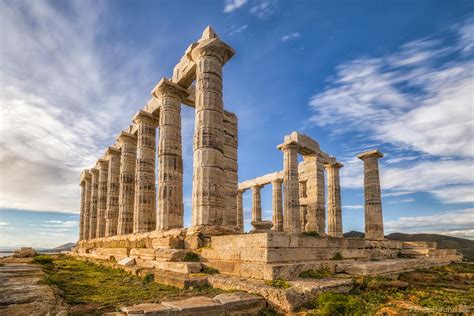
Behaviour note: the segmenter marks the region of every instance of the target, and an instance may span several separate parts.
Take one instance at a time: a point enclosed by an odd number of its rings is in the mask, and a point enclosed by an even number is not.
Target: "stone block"
[[[161,270],[182,273],[190,274],[191,273],[197,273],[201,271],[202,266],[200,262],[167,262],[155,261],[151,261],[151,266]]]
[[[182,239],[178,237],[174,236],[164,236],[166,237],[162,237],[154,238],[152,241],[152,247],[155,249],[172,249],[170,248],[176,249],[180,249],[184,248],[184,244]]]
[[[182,249],[156,249],[155,251],[154,249],[155,260],[158,261],[170,261],[179,262],[183,260],[186,254],[186,250]]]
[[[129,266],[133,266],[135,263],[135,258],[127,257],[125,258],[124,258],[118,262],[119,265],[128,267]]]
[[[225,310],[223,305],[219,303],[208,297],[201,296],[199,297],[193,297],[185,300],[170,302],[161,302],[162,305],[171,307],[172,310],[179,311],[179,315],[185,316],[196,316],[200,315],[207,316],[218,316],[225,315]]]
[[[168,315],[167,311],[168,312],[172,311],[173,309],[172,307],[161,304],[145,303],[144,304],[140,304],[128,307],[121,307],[120,310],[128,315],[147,315],[151,316],[158,315]]]
[[[225,311],[225,315],[239,316],[248,315],[257,315],[262,309],[266,307],[266,302],[262,297],[244,292],[236,292],[232,293],[225,293],[217,295],[212,299],[224,305]]]

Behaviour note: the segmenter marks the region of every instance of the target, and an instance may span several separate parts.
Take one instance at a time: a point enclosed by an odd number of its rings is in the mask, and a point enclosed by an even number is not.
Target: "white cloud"
[[[10,225],[6,222],[0,222],[0,226],[5,226]]]
[[[41,225],[41,226],[45,227],[49,227],[53,228],[57,230],[59,228],[73,228],[78,227],[79,222],[77,221],[61,221],[51,220],[49,221],[44,221],[45,224]]]
[[[406,198],[408,199],[404,199],[393,201],[388,202],[388,204],[392,204],[407,203],[415,202],[415,199],[413,198]]]
[[[279,9],[278,3],[277,0],[253,0],[253,4],[250,9],[250,13],[258,17],[258,18],[265,19],[277,13]]]
[[[327,88],[311,98],[309,104],[314,114],[308,121],[316,126],[329,127],[336,134],[360,135],[369,140],[384,144],[388,148],[398,152],[395,156],[381,160],[382,184],[384,196],[425,191],[447,203],[474,202],[474,194],[467,189],[474,183],[474,122],[473,98],[474,84],[472,79],[473,57],[465,54],[467,32],[473,28],[474,20],[469,20],[462,23],[457,40],[449,43],[433,38],[424,38],[404,44],[395,52],[378,57],[361,58],[339,65],[336,69],[336,75],[329,79]],[[363,163],[356,158],[348,158],[341,172],[341,185],[350,188],[361,188],[363,184]]]
[[[226,0],[224,9],[224,13],[229,13],[234,11],[238,9],[247,3],[247,0]]]
[[[246,24],[238,26],[232,25],[227,31],[227,35],[229,36],[233,36],[240,33],[244,31],[248,28],[248,25]]]
[[[129,59],[124,57],[132,55],[128,48],[110,42],[106,44],[98,38],[104,31],[100,16],[107,10],[103,4],[74,1],[68,2],[70,9],[62,11],[51,2],[2,1],[0,5],[0,17],[4,26],[1,31],[0,60],[1,83],[0,110],[0,207],[35,210],[77,212],[79,207],[79,194],[78,177],[82,169],[91,167],[103,153],[105,148],[113,143],[116,135],[130,123],[129,119],[138,108],[137,101],[143,100],[141,82],[135,78],[149,78],[150,53],[146,50]],[[128,60],[117,69],[115,58]]]
[[[343,208],[341,209],[364,209],[364,205],[345,205],[341,207]]]
[[[458,210],[426,216],[417,216],[401,217],[395,221],[384,221],[384,227],[387,233],[392,232],[421,233],[419,232],[425,233],[429,232],[450,235],[455,235],[448,232],[458,232],[463,231],[472,232],[472,227],[474,227],[474,211],[473,207],[468,209]],[[473,237],[473,235],[468,235]]]
[[[290,33],[281,37],[281,41],[285,42],[288,41],[296,39],[300,37],[301,35],[301,34],[297,32],[293,32],[291,33]]]

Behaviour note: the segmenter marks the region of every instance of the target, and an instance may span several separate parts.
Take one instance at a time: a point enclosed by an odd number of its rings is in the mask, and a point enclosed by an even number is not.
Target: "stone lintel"
[[[137,123],[143,120],[148,120],[152,122],[157,126],[158,126],[158,118],[152,114],[148,112],[143,110],[139,110],[134,116],[132,120],[135,124],[139,124]]]
[[[363,160],[370,157],[380,158],[384,156],[380,151],[376,150],[370,150],[372,151],[368,151],[360,154],[356,157],[358,158],[362,160]]]
[[[263,186],[270,183],[275,180],[278,179],[282,181],[283,179],[283,171],[278,171],[280,172],[276,172],[259,177],[239,183],[238,188],[238,189],[243,191],[248,189],[256,185]]]
[[[290,146],[294,146],[299,149],[299,146],[297,142],[293,141],[286,142],[286,141],[283,143],[278,145],[277,148],[278,150],[282,150],[282,151],[286,149],[286,148]]]
[[[320,144],[308,136],[301,133],[299,133],[295,131],[293,131],[290,135],[286,135],[284,138],[284,143],[288,143],[295,142],[299,145],[299,153],[303,155],[318,154],[316,153],[320,152]]]

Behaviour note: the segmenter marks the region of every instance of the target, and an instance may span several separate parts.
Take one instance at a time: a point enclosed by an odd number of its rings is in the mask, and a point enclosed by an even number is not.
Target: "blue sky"
[[[385,227],[387,232],[433,232],[474,239],[474,107],[473,103],[474,5],[471,1],[305,1],[273,0],[153,1],[149,0],[83,1],[1,1],[0,92],[0,245],[54,246],[76,240],[80,189],[78,185],[80,170],[91,167],[119,132],[129,124],[133,114],[149,100],[151,90],[163,76],[169,77],[188,45],[200,37],[202,30],[210,24],[224,41],[236,49],[236,55],[224,68],[224,106],[239,116],[239,177],[241,181],[282,169],[282,154],[276,148],[286,134],[296,130],[311,136],[320,143],[322,149],[345,164],[341,175],[344,231],[363,230],[362,162],[354,157],[361,152],[376,148],[386,154],[381,161]],[[183,106],[183,148],[185,168],[185,224],[189,226],[194,112]],[[271,188],[263,188],[262,195],[264,217],[271,218]],[[245,218],[250,219],[250,193],[244,195]]]

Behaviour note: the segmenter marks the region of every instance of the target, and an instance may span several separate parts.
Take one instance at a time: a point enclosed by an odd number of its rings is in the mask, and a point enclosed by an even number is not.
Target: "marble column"
[[[105,159],[99,159],[98,164],[99,173],[98,194],[97,220],[96,237],[105,237],[105,233],[106,219],[105,217],[107,208],[107,198],[108,176],[108,161]]]
[[[276,179],[271,182],[272,186],[272,207],[273,213],[272,212],[273,231],[283,232],[283,215],[282,192],[282,179]]]
[[[260,185],[256,185],[251,187],[252,195],[252,215],[251,213],[252,218],[251,219],[252,223],[255,222],[261,222],[262,220],[261,196],[261,187]]]
[[[325,198],[325,187],[324,168],[325,158],[318,154],[312,154],[304,156],[304,162],[309,167],[310,175],[307,181],[307,206],[306,211],[307,211],[305,231],[310,232],[316,232],[321,236],[325,236],[326,221]]]
[[[343,238],[342,221],[342,212],[340,192],[340,184],[339,169],[344,166],[342,163],[337,162],[331,163],[324,165],[327,171],[328,203],[328,235],[334,237]]]
[[[91,174],[89,170],[88,169],[84,176],[85,184],[85,203],[84,214],[85,214],[83,226],[83,239],[87,239],[86,240],[90,238],[90,221],[91,213],[90,215],[91,201],[91,187],[92,189],[91,182]]]
[[[80,184],[81,190],[80,209],[80,214],[79,233],[79,240],[81,240],[85,239],[84,236],[84,232],[85,212],[85,205],[86,189],[86,185],[81,176],[81,180]],[[86,171],[85,169],[84,172]]]
[[[138,126],[137,145],[136,174],[135,191],[133,230],[134,233],[148,232],[156,229],[156,193],[155,180],[156,128],[158,125],[158,120],[150,113],[141,110],[134,116],[133,121]]]
[[[223,102],[222,95],[222,67],[234,54],[234,50],[216,37],[208,39],[200,40],[191,52],[191,56],[196,65],[196,88],[194,141],[193,146],[194,154],[192,200],[192,226],[220,226],[223,222],[223,217],[225,198],[224,158],[223,154],[224,148]]]
[[[108,166],[108,178],[107,197],[106,216],[106,221],[105,236],[108,237],[117,235],[118,218],[119,208],[119,194],[120,172],[121,150],[117,148],[109,147],[106,152],[106,156],[109,163]]]
[[[325,205],[326,207],[325,194],[325,170],[324,165],[325,161],[323,157],[317,155],[316,160],[316,168],[317,176],[316,183],[317,181],[316,189],[317,193],[316,200],[317,209],[316,213],[317,231],[321,236],[325,235],[326,223],[326,212]]]
[[[182,151],[181,128],[181,101],[188,96],[188,92],[176,84],[164,78],[162,78],[152,93],[160,102],[159,129],[158,152],[158,181],[157,204],[157,230],[166,230],[176,228],[182,228],[184,223],[183,186],[183,166]]]
[[[98,237],[97,234],[97,217],[98,205],[99,179],[100,171],[96,168],[90,169],[91,177],[91,190],[90,207],[90,211],[89,234],[89,239],[93,239]]]
[[[120,145],[121,149],[120,174],[119,187],[119,209],[117,231],[117,235],[133,234],[134,197],[135,199],[135,180],[137,137],[131,133],[125,132],[121,132],[117,139]]]
[[[284,174],[284,226],[284,231],[290,233],[299,233],[301,230],[299,194],[298,164],[298,144],[293,142],[278,145],[278,149],[282,150],[284,155],[284,166],[283,170]]]
[[[384,156],[383,154],[377,150],[373,150],[361,154],[356,157],[364,161],[364,185],[365,207],[365,238],[372,240],[383,240],[384,238],[383,220],[381,198],[381,193],[379,172],[378,159]]]
[[[237,199],[236,203],[237,209],[237,225],[241,233],[244,229],[244,225],[243,206],[243,194],[244,190],[238,190],[237,193]]]

